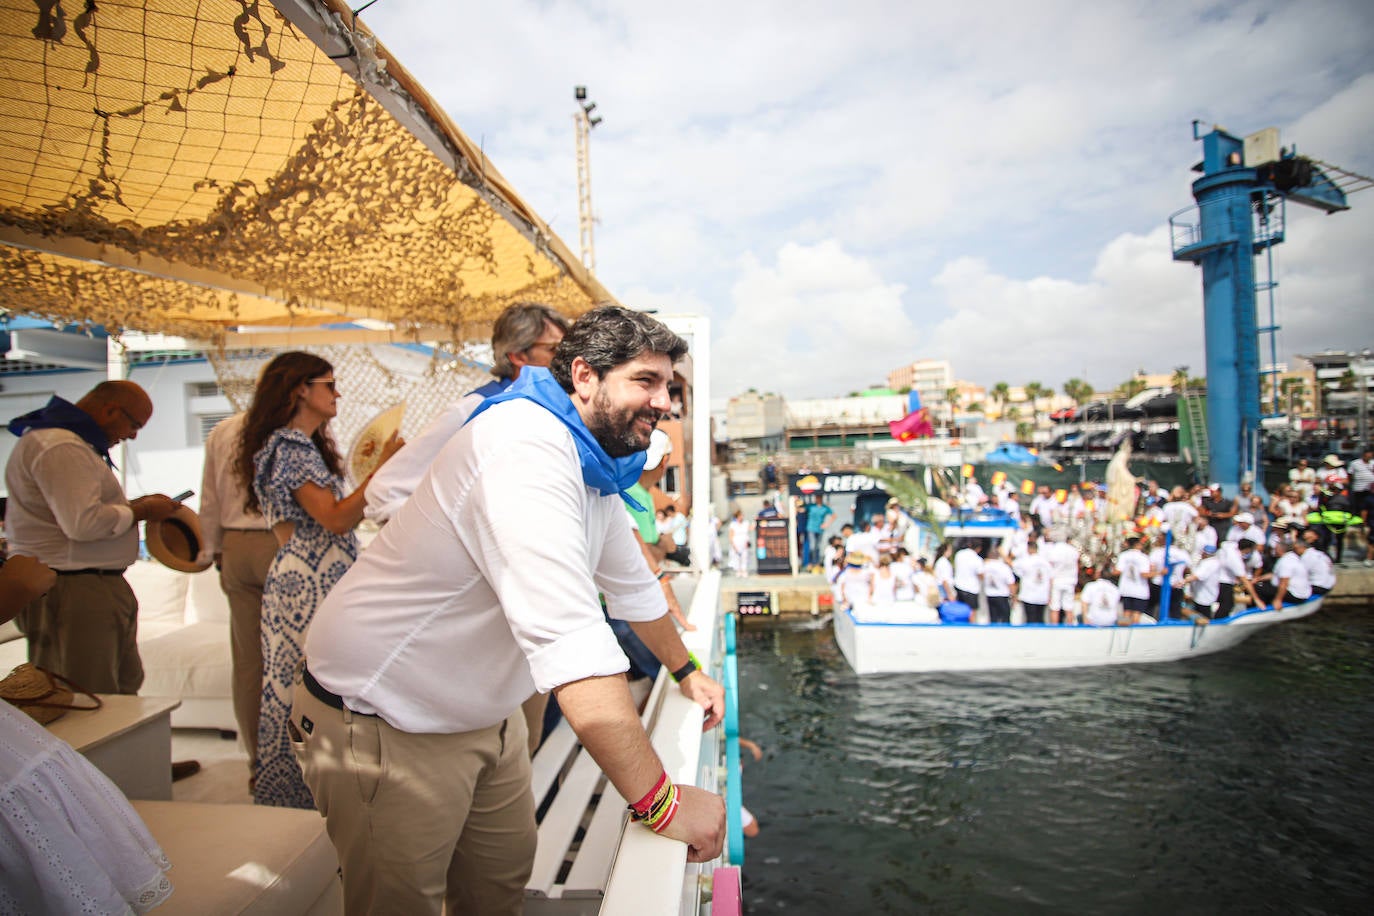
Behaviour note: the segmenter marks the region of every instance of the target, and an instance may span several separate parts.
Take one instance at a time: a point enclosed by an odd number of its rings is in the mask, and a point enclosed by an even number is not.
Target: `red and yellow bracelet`
[[[680,791],[668,777],[665,770],[660,776],[653,789],[637,802],[628,806],[633,820],[642,822],[656,833],[661,833],[669,824],[676,813],[680,802]]]

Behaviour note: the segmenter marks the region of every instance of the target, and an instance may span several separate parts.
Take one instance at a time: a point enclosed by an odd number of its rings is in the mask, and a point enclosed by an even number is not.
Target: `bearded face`
[[[649,406],[619,405],[613,403],[608,387],[602,387],[596,392],[591,405],[591,414],[586,421],[588,429],[611,458],[620,458],[647,449],[652,431],[662,417],[662,413]]]

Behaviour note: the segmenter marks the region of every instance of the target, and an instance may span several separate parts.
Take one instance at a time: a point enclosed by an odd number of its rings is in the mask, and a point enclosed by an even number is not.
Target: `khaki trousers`
[[[290,727],[294,750],[340,859],[347,915],[394,914],[398,916],[520,914],[537,840],[524,716],[517,710],[499,725],[477,731],[453,734],[413,734],[397,730],[378,717],[337,710],[319,701],[305,688],[297,674]]]
[[[254,772],[257,753],[258,727],[263,687],[263,670],[261,636],[261,611],[264,581],[278,550],[278,540],[270,530],[225,530],[223,534],[219,580],[230,607],[231,616],[232,700],[240,737],[247,751],[250,773]]]
[[[25,607],[17,622],[27,638],[29,661],[65,677],[90,692],[112,694],[136,694],[143,681],[144,672],[137,644],[137,598],[122,575],[59,575],[51,590]]]
[[[549,697],[548,693],[540,693],[536,692],[522,704],[521,711],[526,724],[528,739],[528,752],[532,759],[542,741],[544,719]]]

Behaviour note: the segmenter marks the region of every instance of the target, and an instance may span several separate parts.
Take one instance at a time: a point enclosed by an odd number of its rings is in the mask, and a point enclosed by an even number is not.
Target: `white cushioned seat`
[[[233,914],[283,915],[343,913],[342,887],[338,875],[337,856],[325,830],[325,821],[317,812],[251,805],[227,805],[156,801],[131,802],[173,865],[168,875],[175,888],[171,898],[156,909],[157,916]]]

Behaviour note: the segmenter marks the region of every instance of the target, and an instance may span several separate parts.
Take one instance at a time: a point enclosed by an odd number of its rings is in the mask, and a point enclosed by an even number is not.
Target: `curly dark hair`
[[[302,351],[288,351],[277,356],[264,368],[258,382],[242,428],[233,466],[235,476],[245,493],[245,509],[255,513],[262,511],[253,484],[255,473],[253,458],[275,431],[287,425],[295,414],[298,404],[297,387],[307,380],[322,377],[334,371],[332,365],[321,357]],[[332,474],[342,475],[342,463],[326,421],[314,433],[311,438]]]
[[[557,348],[549,368],[551,373],[565,391],[571,393],[573,389],[571,366],[574,359],[580,356],[591,366],[599,378],[604,378],[607,372],[647,352],[666,354],[674,364],[688,352],[687,342],[648,314],[617,306],[602,306],[583,315],[574,322]]]

